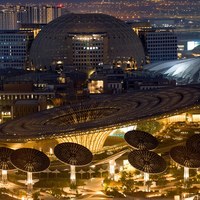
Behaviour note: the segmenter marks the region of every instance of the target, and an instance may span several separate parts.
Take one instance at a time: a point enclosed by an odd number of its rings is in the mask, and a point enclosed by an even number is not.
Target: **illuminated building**
[[[6,68],[20,69],[24,69],[27,63],[28,57],[28,53],[30,46],[30,44],[33,39],[33,35],[30,33],[25,33],[18,31],[10,30],[8,31],[0,31],[0,67],[1,69]]]
[[[104,40],[105,34],[101,34],[83,35],[79,34],[81,35],[71,34],[73,35],[68,35],[72,37],[72,46],[73,52],[72,50],[73,61],[73,65],[76,66],[80,66],[84,65],[85,67],[88,66],[97,66],[100,64],[98,63],[103,63],[104,59]],[[79,52],[78,54],[76,53]]]
[[[147,60],[148,63],[152,63],[160,61],[172,60],[176,60],[177,58],[177,37],[175,33],[171,30],[155,29],[146,29],[148,30],[141,31],[140,30],[139,35],[144,47]]]
[[[97,67],[103,64],[108,64],[112,65],[114,60],[127,58],[127,62],[132,57],[139,65],[144,59],[144,53],[142,45],[139,39],[129,26],[122,21],[110,16],[102,14],[67,14],[56,19],[43,28],[34,41],[31,48],[30,59],[33,64],[36,68],[40,67],[55,68],[58,66],[75,66],[76,68],[85,70]]]
[[[91,80],[88,84],[88,88],[90,93],[92,94],[92,93],[96,94],[105,92],[104,91],[104,81],[102,80]]]
[[[17,21],[17,15],[15,11],[9,10],[3,10],[1,11],[0,12],[0,30],[14,30],[18,28]]]
[[[60,17],[62,14],[62,7],[58,6],[59,7],[51,6],[47,6],[46,9],[46,23],[49,23],[50,22],[58,17]]]
[[[193,43],[190,49],[193,49],[191,50],[185,50],[185,51],[179,48],[179,52],[180,58],[189,58],[200,57],[200,42],[195,44],[195,46],[193,42],[190,43]]]
[[[51,104],[48,103],[48,99],[49,100],[55,97],[55,92],[51,91],[39,91],[33,90],[33,84],[31,83],[8,83],[3,85],[4,89],[4,90],[0,91],[0,98],[1,114],[0,112],[1,119],[1,123],[14,118],[24,116],[28,114],[40,111],[48,108]]]
[[[200,114],[195,112],[193,113],[194,112],[190,113],[190,115],[187,114],[189,113],[183,113],[179,115],[175,115],[167,118],[162,119],[161,121],[167,124],[168,123],[184,122],[196,123],[200,121]]]
[[[34,39],[37,35],[46,24],[20,24],[20,29],[21,31],[29,33],[29,32],[33,32],[34,36]]]
[[[109,67],[111,68],[104,67],[106,68],[99,69],[94,72],[90,77],[88,84],[88,89],[90,93],[121,93],[125,88],[125,77],[127,76],[121,68],[117,68]]]
[[[193,30],[189,32],[188,29],[189,28],[186,28],[182,30],[177,29],[176,31],[178,42],[178,49],[179,57],[182,58],[187,58],[196,57],[200,55],[198,51],[197,51],[200,44],[200,39],[199,35],[198,30]]]
[[[134,33],[135,31],[138,36],[139,34],[139,32],[145,29],[152,28],[151,23],[149,22],[130,22],[126,23],[129,24],[134,31]]]
[[[21,24],[33,24],[44,24],[48,23],[56,18],[61,16],[62,14],[62,7],[60,6],[41,5],[33,5],[23,6],[23,5],[18,8],[17,9],[17,21]]]
[[[195,47],[192,51],[192,55],[195,57],[200,57],[200,43],[199,45]]]
[[[80,144],[86,147],[95,153],[103,150],[104,143],[107,138],[116,129],[131,127],[141,121],[152,120],[157,120],[197,109],[199,109],[199,102],[198,102],[200,91],[198,87],[177,87],[175,88],[167,89],[149,92],[130,93],[97,99],[95,98],[82,103],[73,104],[42,111],[22,118],[13,120],[4,124],[0,125],[0,140],[2,145],[7,145],[13,148],[27,147],[32,148],[41,149],[45,152],[49,152],[56,144],[66,142],[72,142]]]

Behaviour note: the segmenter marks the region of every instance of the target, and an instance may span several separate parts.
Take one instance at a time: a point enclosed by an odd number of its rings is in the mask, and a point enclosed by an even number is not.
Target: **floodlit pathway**
[[[99,191],[103,190],[103,188],[102,184],[103,178],[93,178],[91,179],[86,181],[85,183],[86,185],[85,184],[84,189],[92,190],[96,192]]]
[[[113,198],[110,198],[102,192],[100,192],[104,189],[103,188],[102,184],[103,178],[92,178],[91,180],[87,180],[85,183],[86,185],[81,188],[79,192],[81,192],[83,195],[77,199],[97,200],[101,200],[100,199],[104,200],[111,199]]]
[[[54,197],[49,194],[45,193],[39,193],[41,194],[40,197],[41,199],[46,200],[56,200],[58,199]]]
[[[76,199],[93,200],[109,200],[113,199],[113,198],[106,195],[102,192],[103,188],[102,184],[103,178],[93,178],[89,180],[87,180],[85,181],[85,185],[78,188],[78,193],[82,195],[79,197],[74,198]],[[73,192],[67,187],[68,188],[64,188],[64,191],[68,193],[74,194],[76,193],[75,191]]]

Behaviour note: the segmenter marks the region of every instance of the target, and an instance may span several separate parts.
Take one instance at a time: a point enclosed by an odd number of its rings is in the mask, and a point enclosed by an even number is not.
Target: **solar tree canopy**
[[[200,153],[200,134],[195,134],[191,136],[186,142],[186,147],[191,148],[191,150],[195,152]]]
[[[5,170],[11,170],[15,169],[15,168],[11,162],[10,158],[11,154],[15,151],[9,148],[4,147],[0,147],[0,169]]]
[[[143,172],[151,174],[156,174],[161,173],[165,171],[167,167],[165,160],[160,156],[154,152],[153,152],[146,150],[135,150],[131,152],[130,152],[128,156],[128,160],[131,165],[135,168]]]
[[[173,147],[170,151],[170,155],[173,161],[174,161],[180,165],[184,167],[191,168],[195,169],[200,167],[200,154],[195,152],[189,148],[184,146],[175,146],[177,147]]]
[[[68,143],[62,143],[57,145],[54,149],[54,153],[57,158],[62,162],[66,164],[77,166],[82,166],[87,165],[92,162],[93,156],[90,150],[85,147],[81,145],[80,144],[67,142]]]
[[[138,130],[134,130],[132,131],[128,131],[124,136],[124,138],[127,143],[134,148],[142,150],[151,150],[155,149],[158,145],[159,144],[157,139],[155,137],[148,133],[143,131]]]
[[[12,153],[10,158],[13,165],[20,170],[25,172],[29,172],[34,173],[41,172],[48,168],[50,164],[50,161],[46,154],[38,150],[29,148],[23,148],[16,150]]]

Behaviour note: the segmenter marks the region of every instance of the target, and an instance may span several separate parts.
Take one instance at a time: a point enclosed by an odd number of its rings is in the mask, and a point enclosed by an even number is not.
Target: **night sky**
[[[6,2],[15,3],[20,3],[18,2],[23,3],[52,3],[67,2],[78,2],[76,3],[81,2],[79,3],[84,2],[94,1],[92,0],[0,0],[1,3],[8,3]],[[131,2],[137,1],[139,0],[128,0]],[[180,0],[170,0],[176,2],[178,1],[182,1]],[[96,1],[100,1],[100,2],[103,0],[95,0]],[[197,1],[195,0],[190,0],[193,1]],[[107,0],[104,0],[105,1]]]
[[[9,3],[7,2],[12,3],[53,3],[68,2],[79,2],[77,3],[82,2],[88,2],[88,0],[0,0],[1,3]]]

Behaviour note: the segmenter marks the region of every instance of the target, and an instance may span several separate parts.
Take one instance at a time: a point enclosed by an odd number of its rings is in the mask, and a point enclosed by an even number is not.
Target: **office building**
[[[144,49],[145,51],[146,59],[147,63],[151,63],[160,61],[175,60],[177,59],[177,37],[173,30],[161,29],[147,29],[139,32],[139,36],[143,44]]]
[[[18,21],[20,24],[44,24],[48,23],[56,18],[61,16],[62,14],[63,8],[59,6],[43,5],[36,5],[32,6],[21,6],[17,9],[17,13]]]
[[[13,30],[18,28],[17,19],[17,13],[15,11],[11,10],[3,10],[1,11],[0,12],[0,30]]]
[[[34,37],[34,39],[37,35],[42,29],[46,24],[35,24],[31,23],[33,24],[20,24],[20,26],[19,30],[25,32],[29,33],[33,33]]]
[[[25,33],[18,31],[11,30],[9,31],[0,31],[0,69],[10,68],[19,69],[24,69],[28,60],[28,54],[31,42],[32,42],[33,38],[33,34],[29,33]]]

